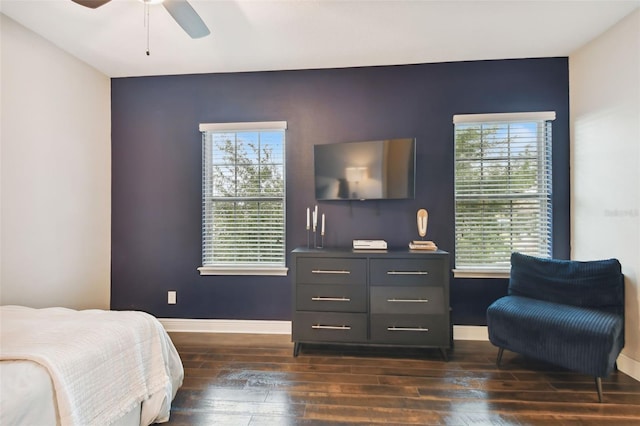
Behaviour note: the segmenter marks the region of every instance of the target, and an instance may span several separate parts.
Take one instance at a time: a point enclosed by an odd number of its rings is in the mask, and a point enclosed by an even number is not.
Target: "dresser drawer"
[[[445,314],[444,297],[443,287],[415,286],[375,286],[370,289],[371,304],[370,309],[372,314]]]
[[[411,285],[442,286],[444,275],[444,269],[442,260],[438,259],[372,259],[370,262],[370,285],[374,286],[379,285]]]
[[[367,342],[367,314],[363,313],[340,313],[318,312],[295,312],[292,324],[292,341],[358,343]]]
[[[433,315],[429,316],[419,315],[394,315],[376,314],[371,316],[371,342],[378,343],[409,345],[450,347],[448,316],[443,316]]]
[[[296,264],[296,284],[361,284],[366,285],[366,271],[367,259],[334,258],[298,257]]]
[[[359,312],[366,312],[367,308],[366,287],[364,284],[357,285],[333,284],[312,284],[308,285],[298,285],[296,288],[296,310],[309,311]]]

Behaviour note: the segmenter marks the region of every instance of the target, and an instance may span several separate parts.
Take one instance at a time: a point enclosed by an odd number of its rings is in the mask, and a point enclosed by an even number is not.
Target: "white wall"
[[[620,260],[625,276],[626,306],[626,346],[619,361],[620,369],[640,380],[640,195],[640,8],[611,29],[570,56],[570,91],[572,170],[572,259],[583,260],[614,257]]]
[[[110,308],[110,168],[111,164],[110,139],[110,79],[4,15],[0,14],[1,53],[0,170],[1,203],[0,254],[0,304],[20,304],[34,307],[63,306],[74,308]]]

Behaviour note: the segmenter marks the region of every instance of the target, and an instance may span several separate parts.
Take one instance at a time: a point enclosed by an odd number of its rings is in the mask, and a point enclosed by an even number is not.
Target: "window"
[[[285,232],[285,136],[286,122],[259,122],[255,123],[217,123],[199,125],[203,136],[202,209],[202,267],[198,268],[202,275],[286,275]]]
[[[505,276],[509,273],[511,252],[516,251],[535,256],[551,257],[552,204],[551,153],[551,120],[555,120],[555,112],[485,114],[455,115],[455,277]]]

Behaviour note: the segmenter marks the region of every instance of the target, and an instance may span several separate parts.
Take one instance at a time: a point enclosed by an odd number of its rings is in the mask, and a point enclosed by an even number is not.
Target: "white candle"
[[[322,216],[321,231],[321,235],[324,235],[325,231],[325,215],[323,212]]]
[[[306,229],[309,230],[310,228],[310,211],[309,207],[307,207],[306,214]]]
[[[313,227],[314,231],[316,230],[317,226],[317,219],[318,209],[317,204],[314,209],[313,216]]]

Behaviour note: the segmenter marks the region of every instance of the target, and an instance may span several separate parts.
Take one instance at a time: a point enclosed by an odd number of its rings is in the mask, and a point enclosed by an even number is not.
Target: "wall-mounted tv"
[[[315,194],[317,200],[369,200],[392,199],[414,199],[415,179],[415,138],[394,139],[314,145],[314,162]]]

